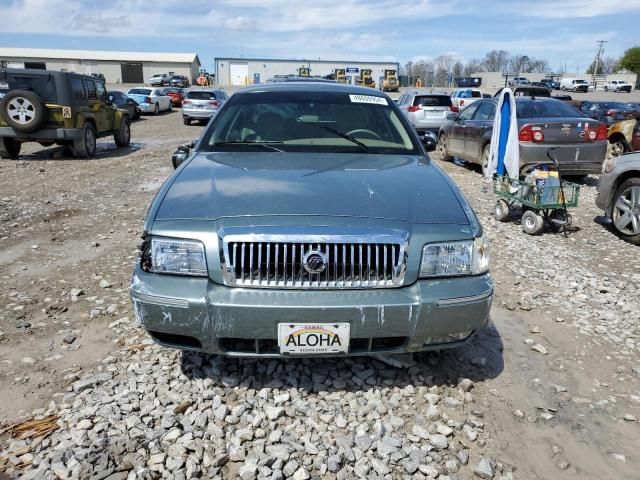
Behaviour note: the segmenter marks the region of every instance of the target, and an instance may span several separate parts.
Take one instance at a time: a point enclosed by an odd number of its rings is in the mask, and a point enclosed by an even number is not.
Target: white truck
[[[632,89],[632,85],[624,80],[612,80],[604,84],[604,92],[610,91],[617,92],[625,92],[630,93]]]
[[[562,78],[560,82],[560,88],[562,91],[581,92],[587,93],[589,89],[589,85],[587,81],[583,79],[569,78]]]

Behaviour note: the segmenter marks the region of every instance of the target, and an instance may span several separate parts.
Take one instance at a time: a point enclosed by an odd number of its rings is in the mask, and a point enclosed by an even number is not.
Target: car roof
[[[100,78],[93,77],[87,74],[78,73],[73,71],[57,71],[51,70],[33,69],[11,68],[0,68],[0,79],[5,74],[15,74],[38,75],[44,76],[45,75],[49,75],[57,77],[67,76],[71,75],[78,76],[95,81],[102,82]]]
[[[267,92],[294,92],[307,91],[320,92],[347,93],[389,98],[386,94],[377,90],[367,87],[355,86],[328,81],[291,81],[287,82],[277,82],[250,86],[237,91],[234,95]]]

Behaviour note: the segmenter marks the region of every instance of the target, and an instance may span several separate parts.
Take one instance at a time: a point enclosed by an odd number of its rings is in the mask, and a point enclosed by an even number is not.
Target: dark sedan
[[[601,102],[583,101],[579,109],[588,116],[604,123],[609,126],[619,121],[635,118],[638,114],[627,103],[617,102]]]
[[[178,87],[185,88],[189,86],[190,84],[189,80],[186,76],[182,75],[175,75],[170,78],[169,82],[169,86],[174,87]]]
[[[569,175],[584,175],[594,173],[600,173],[607,149],[607,129],[604,124],[587,117],[567,103],[551,98],[526,98],[517,97],[516,102],[516,113],[518,120],[521,170],[524,174],[537,164],[549,162],[547,155],[548,150],[553,147],[559,147],[555,152],[562,173]],[[439,134],[437,153],[440,160],[450,160],[454,157],[482,165],[483,171],[488,163],[491,138],[497,99],[481,99],[473,103],[458,114],[453,113],[449,115],[451,123],[442,128]]]
[[[122,92],[118,91],[110,91],[108,98],[110,102],[119,108],[127,110],[131,119],[135,120],[139,119],[141,115],[141,111],[137,102],[133,99],[129,97]]]

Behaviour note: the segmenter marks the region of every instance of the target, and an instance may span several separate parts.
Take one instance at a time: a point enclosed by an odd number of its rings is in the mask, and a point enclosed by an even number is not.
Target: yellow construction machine
[[[310,77],[310,68],[308,67],[301,67],[299,68],[298,69],[298,76],[301,77]]]
[[[360,69],[360,76],[355,78],[356,84],[360,86],[364,86],[372,88],[375,88],[375,83],[372,76],[372,69]]]
[[[384,76],[382,81],[381,90],[385,92],[389,91],[392,92],[399,92],[399,82],[397,77],[396,70],[392,69],[385,69],[384,72]]]
[[[339,83],[347,83],[345,69],[341,68],[334,70],[334,80]]]

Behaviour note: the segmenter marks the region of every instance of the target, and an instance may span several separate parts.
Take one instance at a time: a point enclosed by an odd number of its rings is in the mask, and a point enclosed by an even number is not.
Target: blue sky
[[[492,48],[549,60],[552,69],[557,70],[565,61],[569,71],[583,71],[594,58],[597,40],[607,40],[605,56],[620,56],[627,47],[640,44],[640,0],[412,0],[227,0],[207,1],[185,0],[0,0],[0,45],[8,47],[57,48],[198,53],[203,65],[211,71],[214,57],[229,56],[284,58],[308,58],[399,61],[403,65],[410,59],[433,58],[445,53],[452,53],[463,61],[481,57]]]

